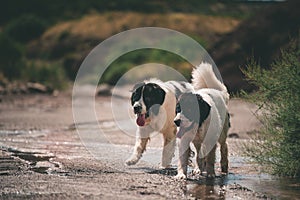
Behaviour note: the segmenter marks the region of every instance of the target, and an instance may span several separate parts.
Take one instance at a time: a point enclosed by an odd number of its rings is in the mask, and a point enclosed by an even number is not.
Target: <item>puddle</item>
[[[214,178],[207,178],[203,176],[193,176],[188,179],[185,193],[186,195],[187,196],[192,197],[196,199],[209,199],[213,200],[220,199],[224,199],[228,198],[226,195],[226,191],[230,189],[234,189],[244,190],[248,192],[252,192],[251,190],[245,187],[242,187],[238,182],[234,174],[231,174],[222,176],[217,176]]]
[[[52,158],[54,158],[55,157],[51,154],[48,154],[48,155],[37,152],[24,152],[16,149],[10,148],[8,148],[7,151],[13,154],[11,155],[17,157],[18,157],[32,164],[42,161],[48,161]]]
[[[276,199],[300,199],[300,178],[283,178],[272,176],[268,174],[248,174],[242,169],[245,168],[254,167],[247,163],[245,157],[235,156],[230,156],[229,158],[230,168],[234,169],[235,173],[230,173],[226,176],[218,175],[219,167],[217,163],[221,157],[217,149],[216,162],[216,171],[217,175],[214,179],[209,179],[202,176],[190,176],[187,185],[187,189],[186,193],[191,196],[196,198],[205,199],[224,199],[224,188],[231,186],[225,190],[235,190],[235,186],[236,187],[241,190],[250,191],[257,197],[264,199],[266,199],[266,196]],[[191,170],[189,167],[189,173]]]
[[[1,147],[1,150],[6,152],[10,154],[12,160],[14,159],[12,158],[17,158],[27,164],[29,170],[39,173],[44,174],[50,174],[56,172],[60,172],[63,166],[59,163],[54,161],[55,156],[53,154],[47,153],[49,154],[41,153],[36,151],[31,152],[18,150],[19,149]],[[7,170],[10,170],[11,166],[7,166]]]
[[[268,175],[269,174],[256,175],[236,174],[230,173],[225,176],[218,176],[214,178],[197,177],[193,177],[189,179],[187,183],[186,194],[197,199],[225,199],[226,194],[226,190],[234,190],[238,189],[250,192],[257,197],[264,199],[268,199],[266,198],[269,197],[276,199],[285,199],[290,200],[295,199],[300,199],[300,179],[284,178],[280,178]]]
[[[288,178],[276,177],[265,174],[259,176],[257,175],[245,175],[241,174],[237,176],[234,177],[238,179],[237,182],[246,187],[254,191],[261,193],[265,193],[272,197],[282,199],[289,199],[287,200],[296,199],[300,199],[300,179],[292,178]]]
[[[196,199],[225,199],[226,191],[225,187],[223,186],[205,185],[192,184],[188,184],[186,188],[186,196],[193,197]]]

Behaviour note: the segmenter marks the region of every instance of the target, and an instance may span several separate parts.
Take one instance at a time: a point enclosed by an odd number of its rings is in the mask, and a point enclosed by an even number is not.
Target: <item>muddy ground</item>
[[[230,100],[231,127],[228,138],[230,162],[229,176],[219,176],[219,165],[216,164],[217,177],[213,179],[190,176],[187,181],[178,181],[173,178],[176,174],[175,164],[173,169],[163,170],[158,169],[159,161],[156,161],[156,157],[160,157],[160,147],[159,136],[154,137],[144,157],[136,166],[128,167],[123,164],[125,159],[129,156],[135,138],[124,136],[120,130],[112,128],[107,136],[106,136],[115,149],[111,150],[105,143],[93,144],[100,148],[101,156],[95,154],[77,132],[73,122],[71,100],[72,102],[71,92],[65,92],[57,96],[45,95],[17,95],[1,96],[0,106],[0,199],[7,199],[271,199],[274,195],[262,190],[258,191],[246,182],[259,174],[259,168],[249,164],[242,159],[241,154],[242,143],[249,141],[249,135],[253,134],[259,126],[259,122],[251,114],[256,108],[238,99]],[[110,96],[105,97],[96,97],[96,110],[99,117],[100,127],[114,126],[107,122],[114,120],[110,109]],[[85,127],[92,130],[95,122],[86,122]],[[127,104],[128,99],[122,99]]]

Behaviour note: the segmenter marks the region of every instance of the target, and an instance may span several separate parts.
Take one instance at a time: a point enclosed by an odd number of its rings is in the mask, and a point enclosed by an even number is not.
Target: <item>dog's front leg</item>
[[[125,161],[126,165],[133,165],[137,163],[140,159],[141,158],[143,153],[146,149],[146,146],[148,142],[150,139],[150,133],[154,131],[148,126],[146,127],[138,127],[138,129],[136,133],[136,141],[133,152],[130,158]]]
[[[176,145],[176,137],[175,135],[177,130],[175,126],[173,128],[167,132],[163,134],[164,140],[162,156],[161,168],[167,168],[171,166],[172,159],[174,156],[175,149]]]
[[[202,174],[204,172],[205,168],[205,161],[202,150],[201,149],[202,142],[198,140],[193,142],[196,150],[196,160],[195,167],[193,171],[193,174]]]
[[[179,156],[178,163],[177,174],[175,178],[180,179],[186,179],[187,177],[187,171],[188,161],[190,153],[190,140],[189,140],[182,138],[181,138],[178,143],[179,151]]]

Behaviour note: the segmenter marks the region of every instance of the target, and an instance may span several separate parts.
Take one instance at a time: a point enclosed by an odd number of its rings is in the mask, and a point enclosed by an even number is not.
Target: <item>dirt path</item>
[[[257,127],[257,121],[248,115],[245,115],[249,127],[241,126],[242,119],[238,116],[239,112],[243,114],[254,108],[238,100],[233,100],[229,103],[233,127],[230,132],[233,138],[229,138],[230,160],[230,172],[228,176],[218,176],[212,180],[207,180],[202,177],[194,177],[190,176],[188,181],[174,181],[175,169],[163,170],[158,170],[157,154],[160,159],[160,146],[157,142],[159,138],[154,137],[144,158],[135,167],[127,167],[123,165],[123,161],[130,153],[134,138],[126,136],[116,129],[112,129],[107,137],[117,150],[107,149],[104,143],[97,146],[105,150],[103,155],[112,155],[103,157],[90,154],[91,150],[79,136],[74,128],[72,114],[71,99],[70,92],[57,97],[40,95],[17,96],[19,95],[1,97],[0,112],[0,199],[80,199],[92,198],[101,199],[227,199],[268,199],[266,195],[257,192],[242,184],[244,179],[239,178],[239,174],[255,174],[257,169],[241,161],[239,151],[240,145],[253,131],[250,127]],[[96,97],[96,108],[100,113],[102,121],[102,126],[113,126],[106,121],[113,119],[109,107],[110,97]],[[84,126],[90,128],[94,126],[92,122]]]

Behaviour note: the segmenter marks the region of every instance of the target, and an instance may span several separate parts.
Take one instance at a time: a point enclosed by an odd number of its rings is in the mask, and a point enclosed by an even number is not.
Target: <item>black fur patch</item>
[[[230,114],[228,113],[227,112],[228,120],[228,125],[229,129],[231,126],[230,118]]]
[[[202,123],[206,120],[210,112],[211,106],[205,101],[203,99],[199,94],[196,94],[198,102],[199,109],[200,113],[199,126],[200,127]]]
[[[134,86],[132,95],[131,96],[131,103],[132,105],[141,98],[142,93],[143,89],[143,86],[145,86],[145,83],[141,82],[143,83],[139,83]]]
[[[179,106],[177,106],[176,111],[177,113],[181,111],[181,112],[185,117],[194,122],[198,122],[199,128],[202,124],[207,118],[209,114],[211,108],[209,104],[203,100],[203,99],[200,94],[187,93],[183,93],[179,98]]]
[[[156,115],[158,114],[160,105],[162,105],[165,99],[165,96],[166,92],[158,85],[154,83],[149,83],[145,85],[143,91],[143,100],[145,104],[147,112],[152,112]]]

